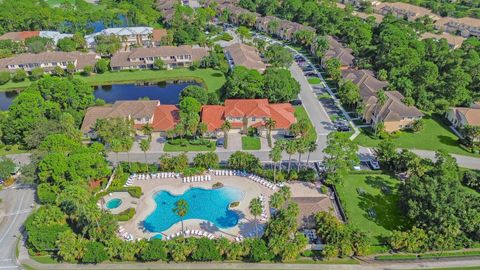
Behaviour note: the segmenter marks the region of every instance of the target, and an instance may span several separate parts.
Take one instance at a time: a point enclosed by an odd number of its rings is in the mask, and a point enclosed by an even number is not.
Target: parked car
[[[284,139],[295,139],[295,136],[289,133],[287,133],[283,135]]]
[[[218,147],[224,147],[224,138],[219,138],[218,140],[217,138],[216,145]]]
[[[347,132],[351,130],[349,126],[338,126],[336,127],[337,131],[342,132]]]
[[[290,101],[290,104],[295,106],[298,105],[302,105],[302,101],[299,99],[294,100]]]
[[[318,79],[319,75],[317,73],[313,72],[306,72],[304,75],[308,77],[317,77]]]
[[[370,159],[368,163],[370,167],[374,170],[379,170],[380,168],[380,166],[377,160],[373,159]]]

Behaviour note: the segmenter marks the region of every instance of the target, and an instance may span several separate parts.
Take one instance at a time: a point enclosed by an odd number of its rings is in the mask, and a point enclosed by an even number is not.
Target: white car
[[[378,161],[371,159],[373,160],[369,160],[369,164],[370,166],[373,170],[378,170],[380,169],[380,165],[379,165]]]

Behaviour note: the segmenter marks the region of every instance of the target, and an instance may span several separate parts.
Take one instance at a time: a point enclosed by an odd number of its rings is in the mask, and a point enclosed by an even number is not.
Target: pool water
[[[117,198],[109,200],[106,204],[106,207],[109,209],[113,209],[117,208],[122,204],[122,200]]]
[[[181,199],[187,200],[188,205],[188,211],[183,220],[194,219],[199,219],[209,221],[219,228],[229,228],[238,225],[239,216],[236,212],[228,209],[229,204],[235,201],[240,201],[243,196],[242,191],[231,187],[224,187],[216,189],[210,190],[199,188],[191,188],[181,195],[173,195],[166,191],[160,191],[154,195],[154,199],[157,205],[156,209],[147,217],[144,223],[144,228],[151,232],[162,232],[168,229],[173,225],[181,221],[180,219],[173,211],[176,202]]]

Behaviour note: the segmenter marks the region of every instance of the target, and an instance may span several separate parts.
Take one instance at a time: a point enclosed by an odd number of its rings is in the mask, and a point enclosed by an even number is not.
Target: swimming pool
[[[154,197],[157,207],[144,221],[144,228],[151,232],[162,232],[168,229],[173,225],[181,221],[180,219],[173,211],[175,204],[178,200],[183,199],[187,201],[189,208],[184,220],[193,219],[199,219],[209,221],[219,228],[228,228],[236,226],[240,216],[234,211],[228,209],[229,203],[242,200],[243,195],[242,191],[231,187],[223,187],[215,189],[190,188],[181,195],[173,195],[166,191],[161,191],[155,194]]]
[[[106,203],[106,207],[109,209],[113,209],[117,208],[122,204],[122,200],[117,198],[115,198],[110,200]]]

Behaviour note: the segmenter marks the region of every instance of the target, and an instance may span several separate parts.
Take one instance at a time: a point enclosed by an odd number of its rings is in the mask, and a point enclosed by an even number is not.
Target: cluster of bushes
[[[284,170],[276,170],[274,179],[274,169],[265,169],[259,168],[254,171],[254,173],[264,178],[268,179],[272,181],[275,179],[276,182],[293,181],[298,181],[313,182],[318,179],[318,175],[314,169],[310,168],[303,168],[298,171],[296,170],[291,170],[288,174],[288,171]]]
[[[463,173],[463,175],[462,180],[463,184],[479,192],[480,192],[480,171],[474,170],[468,170]]]
[[[128,221],[128,220],[132,219],[135,214],[136,213],[135,208],[129,208],[115,215],[117,221]]]

